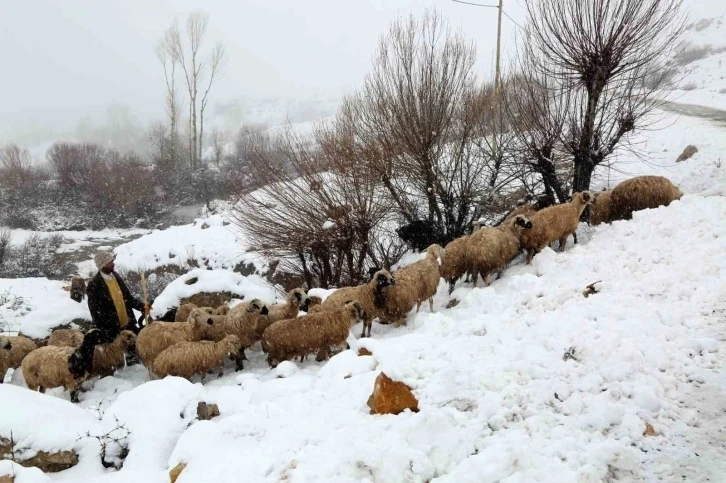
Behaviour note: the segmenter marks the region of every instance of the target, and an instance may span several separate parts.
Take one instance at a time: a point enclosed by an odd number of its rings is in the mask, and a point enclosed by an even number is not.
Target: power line
[[[476,3],[464,1],[462,0],[451,0],[457,3],[460,3],[475,6],[482,7],[495,8],[499,8],[499,6],[497,5],[489,5]]]

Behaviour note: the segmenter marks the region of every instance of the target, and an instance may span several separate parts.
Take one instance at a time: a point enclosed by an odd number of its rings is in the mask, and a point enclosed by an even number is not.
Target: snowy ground
[[[13,409],[0,420],[0,435],[10,430],[29,433],[28,445],[66,439],[82,454],[79,466],[49,477],[51,481],[166,482],[169,468],[186,463],[179,483],[229,481],[244,475],[245,481],[425,482],[474,482],[719,481],[726,472],[726,454],[722,443],[726,381],[722,344],[726,336],[726,169],[718,161],[726,146],[724,132],[705,121],[684,118],[642,138],[651,154],[650,164],[637,164],[623,155],[618,165],[626,174],[611,173],[611,179],[649,172],[664,174],[680,185],[687,196],[668,207],[637,213],[633,220],[581,231],[581,243],[560,254],[545,249],[530,266],[516,264],[488,289],[460,285],[453,295],[461,302],[449,310],[445,284],[441,283],[433,314],[424,307],[401,329],[375,324],[372,339],[359,342],[373,351],[373,356],[356,357],[356,345],[325,363],[286,364],[270,371],[259,348],[249,352],[245,370],[236,374],[229,365],[223,377],[203,385],[174,378],[149,382],[145,369],[134,365],[96,383],[75,409],[62,389],[49,390],[46,396],[32,395],[34,405],[51,398],[67,416],[62,435],[51,434],[42,422],[35,433],[27,420],[12,417]],[[389,416],[369,416],[366,401],[380,370],[409,385],[420,402],[420,412]],[[120,471],[103,468],[96,457],[97,440],[74,437],[90,430],[112,430],[117,420],[131,431],[128,458]],[[158,232],[120,247],[120,260],[149,261],[163,242],[143,243],[157,236],[181,248],[192,227],[171,236]],[[210,422],[194,421],[194,411],[199,400],[219,404],[221,416]],[[690,160],[674,166],[673,159],[692,142],[700,151]],[[0,390],[2,401],[16,401],[19,388],[3,385]],[[600,280],[599,293],[586,298],[581,293],[587,284]],[[15,372],[11,384],[23,387],[22,374]],[[220,260],[211,247],[205,258]],[[644,435],[649,424],[655,435]],[[78,410],[94,417],[80,418]]]

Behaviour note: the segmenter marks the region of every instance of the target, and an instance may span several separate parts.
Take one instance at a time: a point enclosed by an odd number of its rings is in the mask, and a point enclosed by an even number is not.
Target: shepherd
[[[87,287],[88,304],[93,323],[102,333],[102,343],[112,343],[122,330],[130,330],[138,335],[140,328],[131,309],[135,309],[144,313],[144,303],[132,295],[127,286],[115,269],[115,255],[109,251],[99,251],[94,258],[94,262],[99,272],[92,278]],[[154,300],[150,300],[148,306],[152,305]]]

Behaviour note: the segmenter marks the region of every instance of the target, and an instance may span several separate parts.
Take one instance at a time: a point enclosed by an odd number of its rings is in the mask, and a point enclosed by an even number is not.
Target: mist
[[[246,0],[238,2],[183,0],[173,2],[132,0],[77,0],[70,2],[47,0],[29,0],[7,4],[0,19],[0,54],[5,67],[0,86],[3,114],[0,118],[0,144],[15,143],[32,148],[35,159],[45,143],[61,138],[112,144],[122,149],[139,145],[150,122],[163,119],[163,73],[154,48],[175,17],[183,27],[189,13],[201,9],[209,14],[209,28],[205,48],[211,48],[215,41],[225,42],[229,58],[223,76],[212,88],[209,115],[214,123],[233,130],[244,122],[281,123],[287,115],[295,122],[332,115],[340,97],[352,91],[362,83],[379,39],[397,16],[423,12],[425,7],[436,7],[450,22],[477,43],[479,74],[492,78],[496,35],[497,9],[465,5],[448,0],[361,0],[353,3],[336,0]],[[502,50],[505,58],[513,49],[519,21],[524,17],[522,7],[517,2],[506,2],[502,30]]]

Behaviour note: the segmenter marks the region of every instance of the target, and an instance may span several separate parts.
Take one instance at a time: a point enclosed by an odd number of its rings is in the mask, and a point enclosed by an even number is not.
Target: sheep
[[[8,369],[16,369],[21,366],[23,359],[31,352],[37,348],[36,344],[32,340],[22,336],[0,336],[0,384],[2,384]]]
[[[533,225],[532,229],[522,232],[520,239],[520,248],[527,251],[526,263],[530,265],[534,256],[555,240],[559,240],[559,248],[560,252],[564,251],[565,244],[569,235],[575,232],[579,224],[580,217],[587,205],[592,203],[593,195],[588,191],[573,194],[572,201],[546,208],[531,214],[530,219]]]
[[[117,370],[123,368],[126,360],[125,355],[127,352],[135,350],[136,336],[132,331],[125,330],[120,332],[113,342],[104,344],[100,344],[95,347],[91,372],[95,375],[102,377],[112,376]],[[81,331],[73,329],[59,329],[52,333],[47,345],[78,348],[81,344],[84,336]]]
[[[415,250],[422,251],[432,244],[439,242],[442,237],[438,225],[428,220],[414,220],[408,224],[400,227],[395,230],[401,240]]]
[[[194,309],[199,308],[197,305],[190,303],[183,304],[177,309],[174,321],[179,322],[183,322],[188,320],[189,316]],[[200,308],[210,315],[216,315],[216,310],[210,307],[202,307]]]
[[[215,315],[220,315],[225,316],[229,313],[230,309],[231,308],[227,305],[222,305],[215,309]]]
[[[523,215],[516,215],[497,227],[486,227],[472,234],[469,238],[467,244],[466,261],[467,265],[473,273],[474,278],[473,285],[477,286],[478,277],[481,276],[485,285],[489,285],[489,276],[496,272],[499,278],[507,264],[513,260],[520,252],[520,235],[526,230],[532,230],[533,222]]]
[[[36,349],[26,356],[21,365],[24,378],[28,388],[32,390],[37,390],[44,393],[47,388],[62,387],[69,390],[71,402],[77,403],[80,385],[91,376],[91,372],[95,347],[102,341],[102,333],[97,329],[93,329],[85,335],[81,346],[77,348],[53,346],[47,346]]]
[[[86,293],[86,287],[85,280],[81,277],[77,275],[72,277],[71,282],[70,298],[75,301],[80,303],[85,297]]]
[[[268,355],[267,360],[269,365],[274,368],[280,362],[311,353],[318,352],[317,360],[323,360],[327,357],[331,348],[344,346],[350,333],[350,327],[359,321],[370,320],[370,314],[366,314],[362,305],[357,301],[351,301],[335,309],[286,320],[279,321],[267,328],[263,336],[263,345]]]
[[[305,306],[300,308],[305,312],[310,313],[315,312],[320,310],[320,307],[322,303],[322,298],[318,296],[308,296],[309,303]]]
[[[287,295],[285,303],[273,305],[268,308],[268,314],[257,319],[256,328],[256,334],[257,340],[260,340],[265,329],[275,322],[286,319],[291,319],[297,317],[299,311],[303,306],[307,308],[310,299],[302,288],[297,288],[290,291]]]
[[[204,341],[196,342],[179,342],[161,352],[153,362],[152,373],[159,377],[174,376],[184,377],[189,380],[192,376],[200,374],[202,384],[207,374],[215,370],[219,370],[219,378],[223,375],[225,356],[237,354],[241,348],[240,339],[235,335],[229,335],[217,342]]]
[[[433,313],[433,297],[436,293],[440,279],[439,259],[442,255],[443,250],[439,245],[433,244],[426,249],[426,258],[398,270],[393,275],[396,281],[395,286],[388,288],[384,314],[380,318],[394,322],[397,328],[404,321],[408,313],[416,306],[416,312],[419,312],[421,303],[428,299],[430,309]]]
[[[258,299],[253,299],[251,301],[239,304],[232,308],[226,316],[210,316],[214,322],[213,327],[203,333],[203,339],[217,342],[222,340],[226,335],[236,335],[240,341],[241,347],[238,354],[234,357],[236,364],[236,370],[243,370],[243,365],[242,361],[246,359],[244,351],[254,345],[258,339],[256,331],[258,319],[260,315],[269,315],[269,310],[267,305]]]
[[[57,329],[52,332],[47,341],[47,345],[65,347],[71,347],[75,348],[79,347],[82,343],[84,335],[80,330],[74,329]]]
[[[440,276],[449,283],[449,295],[453,292],[456,281],[468,272],[468,268],[466,258],[467,243],[471,235],[465,235],[452,241],[445,246],[441,255]]]
[[[321,309],[314,313],[319,313],[323,311],[336,311],[352,300],[358,301],[362,307],[367,317],[364,321],[363,326],[363,331],[361,337],[365,337],[367,332],[369,338],[373,320],[383,314],[385,307],[388,287],[395,286],[396,280],[387,270],[383,269],[378,271],[368,283],[352,287],[347,287],[341,288],[335,291],[325,299],[321,305]]]
[[[213,322],[212,316],[202,309],[198,308],[192,311],[187,321],[182,323],[174,322],[154,322],[145,327],[139,332],[136,342],[137,353],[144,366],[150,369],[155,358],[165,349],[178,342],[187,341],[197,341],[201,339],[207,326],[211,326]]]
[[[590,221],[591,225],[596,226],[602,223],[606,223],[610,222],[610,207],[612,190],[608,190],[606,191],[602,191],[594,194],[593,198],[593,202],[591,206],[591,217]]]
[[[659,176],[640,176],[622,182],[613,189],[610,195],[610,215],[608,221],[632,219],[632,212],[649,208],[656,208],[662,205],[667,207],[673,200],[679,200],[683,195],[682,191],[665,177]]]

